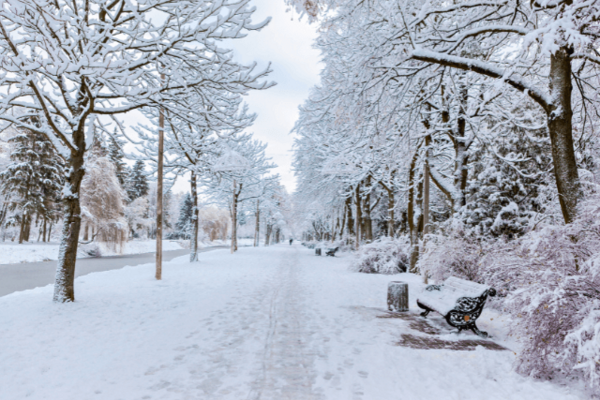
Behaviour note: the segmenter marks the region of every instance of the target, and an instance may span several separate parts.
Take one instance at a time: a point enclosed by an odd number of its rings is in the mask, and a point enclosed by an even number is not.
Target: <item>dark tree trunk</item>
[[[371,178],[370,176],[366,178],[366,183],[367,195],[365,196],[364,205],[364,237],[367,242],[372,242],[373,238],[372,222],[371,213]]]
[[[192,215],[193,230],[191,239],[191,243],[190,262],[194,262],[198,261],[198,245],[199,223],[198,197],[197,190],[197,180],[196,175],[193,171],[191,174],[191,191],[193,202],[193,217]]]
[[[418,231],[415,219],[415,205],[416,201],[415,194],[415,186],[416,182],[415,177],[416,164],[418,157],[418,149],[413,156],[409,171],[409,185],[407,218],[408,222],[411,248],[409,263],[410,261],[410,272],[416,272],[416,265],[418,261],[419,252],[418,247]]]
[[[348,236],[354,236],[354,230],[355,222],[353,217],[352,208],[352,196],[350,196],[346,198],[346,204],[345,202],[346,207],[347,219],[347,226]]]
[[[360,185],[357,185],[355,192],[356,200],[355,198],[356,206],[356,244],[355,246],[358,251],[358,249],[360,244],[361,234],[361,226],[362,216],[360,190]]]
[[[460,104],[458,112],[457,127],[457,133],[454,140],[455,154],[455,172],[454,181],[455,191],[459,197],[454,201],[455,211],[457,211],[466,204],[466,196],[465,192],[468,178],[468,144],[465,137],[466,127],[466,113],[468,106],[468,89],[463,81],[459,83],[459,98]]]
[[[565,222],[570,223],[575,219],[578,200],[580,196],[580,186],[576,159],[574,151],[572,132],[572,108],[571,104],[572,86],[571,55],[573,50],[563,47],[551,56],[550,73],[550,96],[553,100],[548,111],[548,127],[551,140],[554,169],[560,204]]]
[[[74,286],[75,270],[78,242],[81,227],[80,190],[82,180],[85,172],[84,167],[84,160],[85,142],[83,128],[75,132],[73,136],[75,148],[80,150],[72,152],[69,161],[69,175],[67,176],[65,192],[68,193],[64,198],[64,222],[62,236],[59,251],[59,256],[55,281],[54,294],[54,301],[59,302],[72,302],[75,300],[74,293]]]
[[[48,219],[44,218],[43,223],[43,242],[45,242],[47,241],[46,237],[47,233],[47,220]]]
[[[267,224],[266,228],[265,245],[265,246],[269,246],[270,244],[270,238],[272,230],[272,225],[268,224]]]
[[[260,200],[257,200],[257,204],[255,216],[256,216],[255,226],[254,243],[254,247],[258,247],[259,245],[260,224],[260,207],[259,209],[260,204]]]

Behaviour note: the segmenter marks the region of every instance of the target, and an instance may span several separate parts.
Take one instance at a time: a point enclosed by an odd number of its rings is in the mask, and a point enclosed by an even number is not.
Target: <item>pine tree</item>
[[[132,201],[140,197],[146,196],[149,191],[149,187],[146,175],[145,174],[145,165],[143,161],[139,160],[134,164],[133,169],[129,175],[127,185],[127,191],[129,199]]]
[[[190,194],[186,192],[186,194],[182,201],[178,221],[175,226],[175,233],[171,236],[179,238],[188,239],[191,237],[192,229],[192,223],[193,211],[194,207],[192,198]]]
[[[64,161],[58,154],[50,141],[40,134],[29,131],[22,131],[8,141],[15,147],[10,156],[12,162],[0,175],[0,191],[7,196],[10,211],[17,211],[14,223],[19,223],[21,227],[19,241],[21,243],[29,240],[31,224],[35,215],[43,221],[44,240],[47,222],[56,220],[58,216],[58,206],[61,191],[64,181]]]
[[[126,184],[130,173],[129,169],[126,163],[123,161],[124,157],[124,153],[122,149],[123,143],[114,137],[110,137],[108,145],[108,156],[110,160],[111,160],[115,167],[116,175],[122,188],[126,188]]]

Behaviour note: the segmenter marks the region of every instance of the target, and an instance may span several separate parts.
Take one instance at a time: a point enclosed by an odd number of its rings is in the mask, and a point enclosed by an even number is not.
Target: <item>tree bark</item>
[[[156,222],[156,266],[155,277],[158,281],[162,279],[162,244],[163,212],[163,164],[164,142],[164,110],[161,106],[159,113],[158,149],[157,183],[157,199]],[[164,74],[160,78],[164,80]]]
[[[371,178],[369,175],[366,179],[365,185],[367,189],[367,194],[363,203],[364,207],[364,237],[367,242],[372,242],[373,238],[373,234],[371,212]]]
[[[360,241],[361,235],[361,227],[362,213],[361,206],[360,189],[360,185],[357,185],[355,190],[356,202],[356,242],[355,247],[357,251],[359,248]]]
[[[265,239],[265,246],[269,246],[270,244],[270,238],[272,229],[272,225],[268,224],[267,224],[266,228]]]
[[[85,136],[83,128],[74,132],[73,137],[76,150],[72,151],[69,161],[69,173],[66,180],[64,193],[66,193],[63,200],[64,204],[64,221],[55,281],[53,301],[58,302],[72,302],[75,300],[74,291],[74,285],[76,258],[81,225],[80,190],[82,180],[85,173],[84,164]]]
[[[571,100],[572,90],[571,49],[563,47],[551,56],[550,71],[550,96],[553,100],[548,111],[548,127],[551,140],[554,169],[556,182],[559,195],[559,199],[564,219],[567,224],[573,221],[576,217],[578,200],[580,196],[580,186],[572,134],[572,109]]]
[[[466,127],[466,113],[468,106],[468,89],[464,81],[464,75],[459,82],[459,106],[457,122],[457,132],[454,140],[455,154],[455,172],[454,181],[455,191],[459,198],[453,200],[456,213],[462,207],[466,205],[466,196],[465,192],[468,178],[468,144],[465,137]]]
[[[348,235],[349,237],[354,236],[354,232],[355,222],[353,217],[352,208],[352,196],[347,196],[345,204],[346,204],[347,222],[347,227]]]
[[[236,180],[234,178],[233,183],[233,190],[231,215],[232,219],[231,247],[231,253],[233,254],[238,249],[237,246],[237,205],[238,197]]]
[[[256,213],[255,212],[256,219],[255,226],[254,243],[254,247],[258,247],[259,245],[260,222],[260,207],[259,209],[260,204],[260,200],[257,200]]]
[[[191,239],[191,243],[190,262],[198,262],[198,246],[199,224],[198,196],[197,191],[197,179],[196,175],[193,171],[191,174],[191,188],[193,203],[193,214],[192,219],[193,227],[193,231]]]
[[[416,272],[416,265],[418,261],[418,233],[417,228],[415,225],[415,188],[414,190],[415,182],[415,176],[416,164],[418,157],[418,149],[417,149],[412,159],[409,171],[409,191],[408,196],[407,219],[408,221],[411,249],[409,260],[410,264],[410,272]]]

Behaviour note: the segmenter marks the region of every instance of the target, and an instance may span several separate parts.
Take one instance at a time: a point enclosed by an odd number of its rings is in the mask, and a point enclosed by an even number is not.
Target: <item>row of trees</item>
[[[437,1],[287,0],[320,27],[318,42],[324,64],[320,86],[315,87],[302,109],[296,126],[295,167],[299,181],[298,204],[305,208],[305,232],[319,239],[354,238],[355,244],[382,236],[398,237],[398,248],[408,241],[409,270],[440,279],[452,274],[501,288],[500,308],[514,315],[514,330],[524,343],[516,361],[519,372],[549,379],[565,375],[588,378],[593,386],[600,382],[598,339],[600,320],[597,313],[599,276],[596,262],[600,248],[595,219],[598,199],[598,104],[599,68],[598,39],[600,9],[596,1]]]
[[[218,46],[221,41],[243,38],[247,32],[261,29],[269,20],[257,23],[251,21],[254,8],[249,5],[249,0],[163,2],[155,0],[134,4],[123,0],[88,3],[84,1],[60,1],[45,2],[22,0],[0,10],[0,58],[3,70],[0,80],[0,117],[3,126],[44,136],[64,162],[65,184],[61,193],[64,219],[54,297],[57,302],[74,301],[74,274],[77,250],[82,226],[81,188],[86,172],[86,157],[100,133],[117,141],[127,136],[120,118],[128,113],[141,112],[162,128],[165,120],[179,136],[178,128],[194,133],[194,140],[217,136],[226,137],[247,126],[251,120],[241,103],[241,96],[252,90],[267,89],[271,84],[262,80],[270,70],[255,71],[255,65],[245,66],[234,61],[230,51]],[[197,163],[199,154],[190,159]]]

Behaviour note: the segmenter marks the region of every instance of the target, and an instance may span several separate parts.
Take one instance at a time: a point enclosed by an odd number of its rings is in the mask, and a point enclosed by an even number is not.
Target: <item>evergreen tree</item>
[[[64,182],[64,161],[58,154],[50,141],[43,135],[29,131],[22,131],[8,141],[13,144],[14,148],[10,156],[11,163],[6,170],[0,173],[0,191],[7,197],[9,210],[17,212],[13,223],[22,225],[18,242],[29,241],[30,229],[34,216],[43,221],[45,239],[46,223],[56,220],[58,216],[58,204],[62,187]]]
[[[127,184],[127,191],[129,199],[132,201],[140,197],[147,196],[149,189],[148,181],[145,172],[145,165],[143,161],[137,160],[129,176]]]
[[[115,167],[116,175],[122,188],[126,188],[126,184],[130,173],[129,169],[126,163],[123,161],[124,157],[124,153],[122,149],[122,142],[110,136],[108,146],[108,156],[110,160],[111,160]]]
[[[178,221],[175,226],[175,232],[171,235],[173,238],[177,238],[190,239],[193,229],[192,225],[193,209],[193,201],[191,195],[187,192],[182,201]]]

